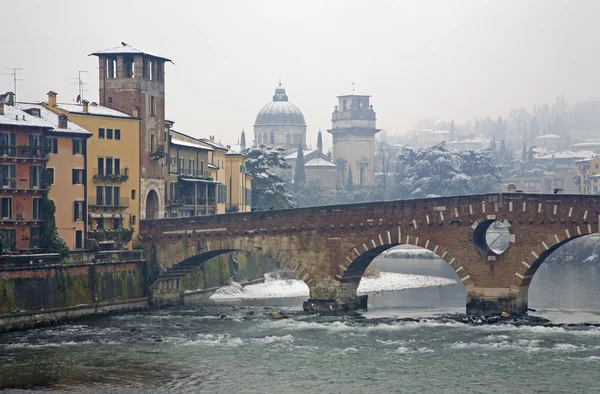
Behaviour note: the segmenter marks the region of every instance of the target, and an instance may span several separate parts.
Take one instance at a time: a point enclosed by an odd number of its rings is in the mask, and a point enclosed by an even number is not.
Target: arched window
[[[341,110],[346,111],[347,109],[347,100],[345,99],[343,99],[343,109]]]
[[[274,133],[272,130],[270,133],[270,144],[275,144],[275,140]]]
[[[291,140],[291,135],[288,133],[286,136],[286,145],[291,145],[292,141]]]

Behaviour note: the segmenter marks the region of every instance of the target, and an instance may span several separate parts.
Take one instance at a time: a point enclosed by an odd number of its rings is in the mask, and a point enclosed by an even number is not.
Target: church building
[[[285,88],[280,85],[276,88],[273,101],[267,104],[259,111],[254,124],[255,145],[263,144],[275,148],[283,148],[286,153],[296,150],[301,143],[304,148],[306,147],[306,125],[304,116],[299,108],[288,100]]]

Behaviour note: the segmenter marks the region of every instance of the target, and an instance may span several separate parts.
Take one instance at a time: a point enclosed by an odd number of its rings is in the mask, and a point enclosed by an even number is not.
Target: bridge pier
[[[157,282],[150,290],[150,305],[158,307],[179,305],[183,304],[183,294],[179,279],[171,279],[167,280],[162,280]]]
[[[479,315],[486,316],[502,314],[504,312],[514,315],[519,315],[527,312],[528,304],[528,300],[527,296],[528,286],[523,287],[503,288],[472,288],[468,290],[467,295],[466,313],[469,315]]]

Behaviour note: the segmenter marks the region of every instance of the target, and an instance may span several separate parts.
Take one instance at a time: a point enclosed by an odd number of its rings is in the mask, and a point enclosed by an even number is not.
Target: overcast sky
[[[395,135],[411,128],[419,117],[432,116],[439,120],[464,121],[478,117],[503,115],[521,103],[530,109],[534,104],[553,101],[561,93],[569,103],[600,95],[600,1],[480,1],[322,1],[131,1],[35,1],[19,0],[0,4],[0,73],[4,67],[24,67],[18,87],[19,100],[45,100],[47,90],[57,90],[59,101],[73,101],[77,95],[77,70],[87,70],[85,99],[98,101],[97,58],[86,56],[96,50],[118,46],[122,41],[172,59],[175,64],[166,67],[166,114],[177,130],[196,136],[214,135],[225,143],[236,144],[242,127],[251,132],[257,111],[270,100],[280,77],[291,101],[303,111],[308,127],[308,143],[314,146],[318,129],[328,129],[337,94],[350,90],[353,81],[357,89],[370,94],[378,117],[378,126]],[[11,76],[1,75],[0,92],[13,90]],[[330,136],[326,134],[324,144],[330,146]]]

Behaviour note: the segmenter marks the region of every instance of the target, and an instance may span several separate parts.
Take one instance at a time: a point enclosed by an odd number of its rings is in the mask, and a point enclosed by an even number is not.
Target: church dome
[[[282,88],[281,83],[275,91],[272,102],[264,106],[259,112],[255,121],[255,126],[272,125],[283,125],[306,126],[304,117],[300,109],[295,105],[288,101],[288,97],[284,88]]]

